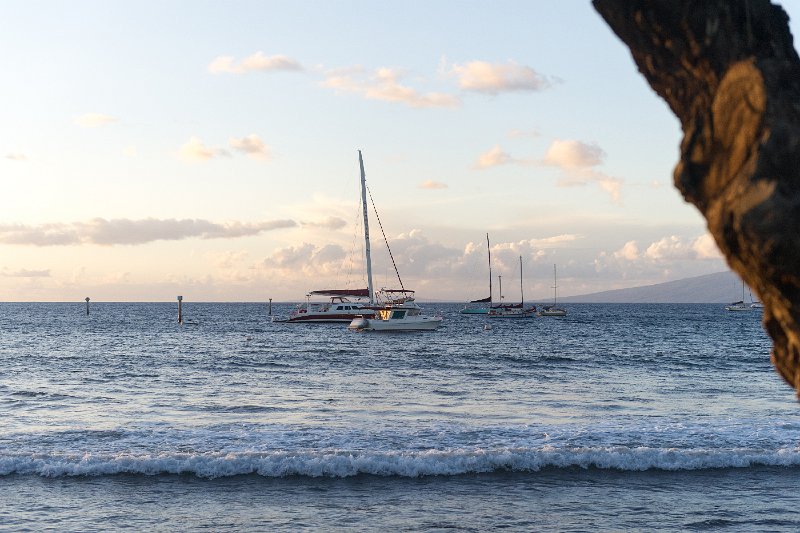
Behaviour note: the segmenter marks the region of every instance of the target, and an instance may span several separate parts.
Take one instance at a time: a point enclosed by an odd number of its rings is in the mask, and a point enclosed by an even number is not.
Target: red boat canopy
[[[365,297],[369,297],[369,292],[367,287],[363,289],[340,289],[320,290],[312,291],[308,294],[314,295],[329,296],[338,296]]]

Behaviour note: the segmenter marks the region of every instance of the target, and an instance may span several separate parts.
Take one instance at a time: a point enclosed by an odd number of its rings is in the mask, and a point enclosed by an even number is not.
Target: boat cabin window
[[[340,305],[336,307],[336,310],[341,310],[344,308]]]
[[[402,319],[405,317],[406,311],[404,310],[395,310],[390,318],[395,319]]]

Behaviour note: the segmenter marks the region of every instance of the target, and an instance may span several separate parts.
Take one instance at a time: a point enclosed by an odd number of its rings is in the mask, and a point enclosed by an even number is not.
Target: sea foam
[[[769,466],[800,467],[800,448],[786,448],[773,450],[735,449],[703,449],[635,448],[619,447],[570,449],[543,447],[539,449],[500,448],[496,449],[411,451],[403,452],[371,452],[338,450],[297,452],[282,451],[237,453],[85,454],[40,454],[0,456],[0,475],[36,475],[46,477],[115,475],[120,474],[158,475],[163,474],[189,474],[204,478],[215,478],[251,474],[272,477],[296,476],[344,478],[364,474],[369,475],[407,477],[438,476],[496,472],[535,472],[545,468],[594,468],[627,471],[665,470],[671,471]]]

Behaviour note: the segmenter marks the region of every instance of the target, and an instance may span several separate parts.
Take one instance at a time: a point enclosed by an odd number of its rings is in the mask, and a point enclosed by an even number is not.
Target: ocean
[[[481,531],[498,528],[523,531],[799,531],[800,409],[792,389],[782,382],[769,362],[770,342],[760,325],[760,310],[729,314],[720,305],[570,304],[568,317],[491,321],[493,329],[485,330],[486,316],[459,314],[460,304],[425,304],[426,312],[444,314],[443,327],[433,332],[383,334],[349,332],[343,324],[271,324],[266,304],[184,303],[184,325],[178,325],[176,303],[92,303],[89,317],[83,303],[0,303],[0,530],[106,531],[110,530],[325,531]]]

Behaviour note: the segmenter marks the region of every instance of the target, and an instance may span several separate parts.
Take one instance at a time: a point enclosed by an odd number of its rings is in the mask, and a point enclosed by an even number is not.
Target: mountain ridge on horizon
[[[649,285],[628,288],[603,291],[581,295],[563,297],[559,297],[559,302],[568,303],[727,303],[741,299],[741,280],[738,275],[731,271],[724,271],[710,274]],[[757,300],[756,296],[746,289],[745,294],[745,301]]]

